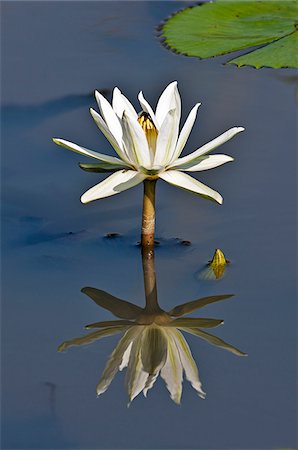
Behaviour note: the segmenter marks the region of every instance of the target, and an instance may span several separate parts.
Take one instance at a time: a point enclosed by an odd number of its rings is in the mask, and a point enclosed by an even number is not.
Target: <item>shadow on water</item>
[[[81,290],[100,307],[110,311],[118,320],[101,321],[86,325],[85,329],[97,329],[90,333],[64,342],[58,347],[58,351],[63,351],[73,346],[82,346],[90,344],[105,337],[117,334],[123,334],[109,359],[96,389],[97,395],[104,393],[108,388],[117,372],[127,368],[126,377],[126,387],[128,392],[129,404],[141,391],[146,398],[148,392],[153,386],[159,375],[163,378],[172,399],[175,403],[180,404],[182,392],[183,373],[192,386],[201,398],[206,398],[199,376],[199,372],[183,332],[199,337],[211,344],[226,350],[238,356],[247,356],[243,352],[214,335],[205,331],[206,328],[213,328],[223,324],[223,319],[183,317],[210,304],[232,298],[233,294],[216,295],[200,298],[177,306],[168,311],[163,311],[158,302],[156,276],[153,250],[142,250],[142,260],[146,303],[143,308],[127,301],[118,298],[107,292],[91,287],[85,287]]]
[[[35,126],[52,117],[56,117],[60,114],[63,114],[85,106],[90,106],[90,103],[93,102],[94,93],[91,92],[87,94],[73,94],[38,104],[30,105],[19,105],[17,104],[5,105],[1,108],[1,112],[4,126],[9,126],[14,127],[14,126],[26,128],[29,126]],[[98,91],[104,95],[109,95],[111,91],[108,89],[102,89]]]

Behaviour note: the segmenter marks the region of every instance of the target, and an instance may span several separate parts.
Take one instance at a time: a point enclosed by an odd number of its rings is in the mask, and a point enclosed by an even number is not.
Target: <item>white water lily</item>
[[[211,169],[234,160],[232,157],[222,154],[208,154],[213,150],[226,142],[245,129],[241,127],[233,127],[187,156],[180,157],[184,148],[194,123],[200,103],[196,104],[190,112],[180,132],[179,128],[181,115],[181,101],[176,81],[168,85],[159,99],[155,113],[140,91],[138,96],[142,110],[139,116],[129,101],[118,88],[114,88],[112,106],[98,91],[95,94],[101,115],[91,108],[90,112],[96,124],[116,151],[118,158],[98,153],[63,139],[53,138],[55,143],[73,151],[97,160],[97,164],[79,164],[84,170],[96,172],[115,172],[107,178],[94,186],[82,195],[81,200],[84,203],[114,195],[135,186],[148,179],[153,180],[160,178],[167,182],[206,198],[213,200],[221,204],[223,200],[219,193],[185,173]]]

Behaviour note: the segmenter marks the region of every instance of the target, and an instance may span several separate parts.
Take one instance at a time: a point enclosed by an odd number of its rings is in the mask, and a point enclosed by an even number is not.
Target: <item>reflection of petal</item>
[[[72,346],[76,346],[85,345],[89,344],[106,336],[109,336],[126,330],[126,327],[120,326],[122,327],[117,327],[109,328],[97,331],[80,337],[65,341],[58,347],[58,351],[62,352],[63,351]]]
[[[174,327],[196,327],[209,328],[216,327],[224,322],[223,321],[222,319],[198,318],[177,318],[179,319],[175,319],[167,324],[167,326]]]
[[[148,327],[144,329],[142,340],[142,346],[141,355],[142,363],[144,371],[148,372],[150,375],[157,372],[165,362],[167,354],[167,340],[164,332],[161,327]]]
[[[172,330],[167,330],[168,337],[168,349],[167,358],[166,362],[164,366],[161,370],[161,376],[164,380],[166,384],[168,391],[170,392],[171,398],[175,403],[179,404],[181,399],[182,391],[183,370],[177,347],[176,346],[175,341],[173,337]]]
[[[121,371],[126,367],[128,366],[132,345],[132,342],[131,342],[124,353],[123,356],[121,364],[119,367],[119,371]]]
[[[112,321],[103,321],[90,324],[86,325],[85,327],[86,329],[93,328],[101,328],[110,327],[127,326],[131,326],[135,325],[135,323],[127,320],[116,320]]]
[[[144,330],[142,341],[141,358],[142,360],[143,370],[149,374],[144,390],[144,395],[147,395],[148,390],[152,388],[158,376],[161,369],[164,365],[167,357],[167,347],[168,343],[166,334],[161,327],[151,327]]]
[[[211,344],[224,349],[231,352],[236,355],[241,356],[247,356],[247,354],[241,351],[235,347],[227,343],[218,337],[204,331],[194,328],[184,328],[184,327],[181,329],[189,333],[200,337],[205,340]]]
[[[110,357],[105,369],[97,386],[96,390],[98,395],[99,395],[106,391],[113,379],[122,363],[123,357],[127,349],[131,343],[141,331],[141,327],[135,327],[130,329],[129,329],[121,339]]]
[[[199,378],[199,374],[198,369],[195,362],[193,358],[189,347],[185,339],[181,333],[177,330],[173,330],[174,337],[179,354],[182,365],[187,379],[191,383],[193,387],[198,393],[200,397],[204,399],[206,395],[202,389],[202,385]]]
[[[89,287],[85,287],[80,291],[88,296],[99,306],[110,311],[114,316],[124,319],[135,319],[142,312],[142,308],[129,302],[120,299],[104,291],[95,288]]]
[[[142,340],[139,335],[134,341],[132,345],[128,366],[126,376],[126,383],[128,392],[129,402],[133,401],[133,399],[144,389],[148,377],[148,373],[143,370],[141,356],[142,344]],[[140,327],[142,332],[145,327]]]
[[[192,312],[209,304],[210,304],[223,300],[228,299],[234,296],[234,294],[228,294],[224,295],[221,295],[205,297],[183,304],[179,305],[175,307],[170,311],[168,313],[170,316],[175,317],[180,317],[184,315],[188,314]]]

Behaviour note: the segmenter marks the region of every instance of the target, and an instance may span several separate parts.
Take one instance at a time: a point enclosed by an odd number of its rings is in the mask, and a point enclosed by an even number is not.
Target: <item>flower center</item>
[[[157,137],[158,135],[158,131],[155,126],[150,116],[147,112],[142,111],[139,115],[138,120],[139,123],[144,131],[148,144],[150,150],[153,154],[154,155],[155,154]]]

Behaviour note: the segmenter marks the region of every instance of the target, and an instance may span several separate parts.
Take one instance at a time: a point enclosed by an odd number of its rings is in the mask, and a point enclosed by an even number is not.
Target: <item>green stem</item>
[[[145,179],[144,182],[143,213],[142,211],[142,224],[141,243],[142,247],[154,247],[155,218],[155,194],[156,180]]]

